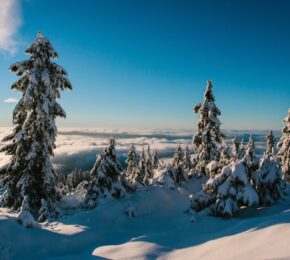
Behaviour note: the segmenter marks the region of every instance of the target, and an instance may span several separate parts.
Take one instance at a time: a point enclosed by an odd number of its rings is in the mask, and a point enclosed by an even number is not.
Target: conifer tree
[[[183,152],[181,147],[180,144],[177,148],[172,160],[172,164],[174,171],[175,178],[174,178],[176,183],[178,186],[182,185],[182,183],[186,180],[186,176],[184,171],[183,158]]]
[[[159,165],[159,160],[157,151],[155,150],[153,154],[153,168],[154,170],[158,169]]]
[[[267,143],[266,150],[266,154],[270,155],[274,155],[275,153],[275,140],[276,142],[274,135],[273,136],[273,131],[270,131],[269,135],[266,137]]]
[[[145,180],[147,169],[147,158],[144,147],[143,147],[140,160],[139,162],[140,176],[141,174],[140,180],[142,180],[142,182],[145,186]]]
[[[145,173],[143,181],[144,184],[147,185],[151,184],[153,177],[154,173],[153,164],[153,158],[151,152],[150,146],[148,144],[147,151],[146,162]]]
[[[0,149],[11,157],[10,162],[1,169],[1,173],[5,176],[5,184],[6,191],[2,199],[2,205],[18,210],[22,203],[25,197],[30,206],[29,209],[33,212],[37,212],[41,205],[41,199],[45,199],[50,205],[59,199],[59,195],[55,188],[56,182],[56,173],[52,166],[51,159],[55,146],[55,142],[57,130],[55,123],[56,117],[66,117],[65,112],[56,100],[60,97],[61,90],[67,89],[72,90],[71,84],[67,78],[67,72],[60,66],[53,62],[58,56],[48,39],[39,32],[34,42],[27,47],[25,51],[31,57],[27,60],[21,61],[11,65],[10,70],[20,77],[11,87],[14,90],[21,92],[22,95],[13,112],[13,123],[15,126],[13,132],[2,140],[8,143]]]
[[[278,154],[281,159],[282,163],[282,168],[284,176],[288,179],[290,179],[290,107],[288,110],[288,116],[285,117],[284,121],[283,121],[285,125],[283,129],[282,130],[282,135],[277,145],[278,149],[279,149]]]
[[[239,159],[240,155],[240,143],[238,141],[236,135],[232,141],[231,150],[231,157],[233,161],[237,161],[235,160]]]
[[[96,206],[99,199],[111,197],[115,198],[119,198],[125,195],[126,191],[122,183],[121,177],[122,169],[116,154],[115,147],[115,139],[112,137],[109,141],[109,145],[102,153],[97,156],[94,166],[90,172],[91,178],[87,189],[84,203],[86,208],[93,208]]]
[[[255,155],[255,143],[252,134],[251,134],[248,142],[245,157],[244,155],[243,159],[246,164],[247,170],[248,170],[248,174],[249,178],[251,178],[253,173],[258,169],[259,162],[258,158]]]
[[[195,163],[194,168],[199,172],[198,174],[206,175],[206,166],[211,160],[218,161],[220,157],[220,153],[219,148],[222,144],[224,137],[220,130],[220,122],[218,118],[221,114],[220,110],[218,108],[215,104],[215,98],[212,91],[213,86],[210,80],[209,82],[208,80],[206,90],[204,94],[204,100],[203,104],[199,103],[194,107],[194,112],[197,113],[199,112],[199,118],[197,126],[197,131],[193,137],[193,147],[196,153],[195,158]]]
[[[134,145],[132,145],[129,150],[128,153],[128,157],[126,161],[127,167],[124,174],[126,178],[131,184],[136,185],[142,185],[143,183],[143,177],[141,174],[141,172],[138,166],[138,162],[137,157],[136,150]]]
[[[188,173],[192,168],[192,163],[190,155],[189,148],[190,147],[186,146],[184,154],[183,163],[184,168]]]

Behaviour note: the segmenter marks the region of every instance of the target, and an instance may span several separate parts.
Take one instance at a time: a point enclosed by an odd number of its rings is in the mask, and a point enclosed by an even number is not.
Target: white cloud
[[[3,101],[6,103],[16,103],[19,101],[17,99],[13,98],[8,98]]]
[[[67,173],[76,168],[87,170],[93,167],[96,155],[107,146],[107,139],[111,136],[115,136],[117,139],[117,145],[116,149],[122,164],[124,162],[127,152],[131,144],[134,144],[139,154],[141,153],[143,147],[147,148],[149,143],[152,151],[157,150],[160,158],[166,162],[170,162],[173,154],[178,145],[181,144],[183,148],[188,144],[191,149],[192,135],[192,131],[173,130],[167,131],[154,130],[142,131],[132,130],[128,131],[124,130],[104,129],[85,129],[69,128],[63,129],[59,128],[56,143],[55,156],[53,160],[54,165],[58,171]],[[254,133],[256,152],[257,155],[261,155],[265,148],[266,143],[265,138],[266,132],[251,131]],[[243,137],[246,143],[250,132],[245,131],[241,132],[234,131],[227,131],[228,141],[230,142],[235,134],[239,140]],[[12,129],[0,127],[0,140],[5,136],[10,133]],[[10,158],[6,155],[2,153],[0,155],[0,166],[1,166],[7,163]],[[0,147],[4,144],[0,143]]]
[[[17,47],[18,43],[16,39],[17,34],[19,28],[22,23],[22,21],[20,11],[20,1],[18,0],[0,0],[1,4],[0,13],[0,51],[8,52],[9,54],[13,54],[17,51]]]

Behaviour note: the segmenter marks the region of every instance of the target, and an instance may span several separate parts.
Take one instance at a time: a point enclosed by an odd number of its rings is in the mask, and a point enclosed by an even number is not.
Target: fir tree
[[[249,178],[251,178],[253,173],[258,169],[259,161],[257,157],[255,155],[255,143],[252,135],[250,135],[249,140],[248,142],[245,157],[244,155],[243,159],[246,164],[247,169],[249,174],[248,173]]]
[[[269,154],[267,150],[263,156],[261,160],[259,165],[259,169],[253,173],[253,181],[255,185],[258,194],[259,196],[261,206],[267,205],[266,206],[271,204],[278,200],[286,195],[287,191],[287,185],[283,177],[282,173],[280,160],[273,154]]]
[[[131,184],[136,185],[142,185],[143,183],[143,177],[141,174],[141,172],[138,166],[138,162],[137,157],[136,150],[134,145],[132,145],[129,150],[128,153],[128,157],[126,161],[127,167],[125,172],[124,173],[124,174],[126,178]]]
[[[143,147],[140,160],[139,162],[140,176],[141,176],[140,179],[145,186],[145,179],[147,172],[146,174],[147,170],[147,157],[145,152],[144,147]]]
[[[285,125],[283,129],[282,130],[282,135],[277,145],[278,149],[279,149],[278,154],[281,159],[282,163],[282,168],[284,176],[288,179],[290,178],[290,107],[288,110],[288,115],[283,121]]]
[[[231,158],[234,162],[235,161],[240,158],[240,152],[241,154],[240,147],[240,143],[238,141],[236,135],[232,141],[231,150]]]
[[[115,139],[111,138],[109,141],[109,145],[102,153],[97,156],[94,166],[90,172],[91,178],[87,190],[84,203],[86,208],[94,208],[97,204],[98,199],[110,197],[119,198],[123,196],[126,192],[124,187],[122,183],[121,176],[122,168],[118,160],[115,149]]]
[[[220,131],[220,122],[218,118],[221,114],[220,110],[218,108],[215,104],[215,99],[212,90],[213,87],[211,81],[208,80],[206,90],[204,94],[204,100],[203,104],[199,103],[194,107],[194,112],[197,113],[199,112],[199,118],[197,126],[197,131],[193,137],[193,147],[196,153],[194,162],[195,162],[194,168],[200,173],[204,175],[206,174],[206,166],[209,162],[213,160],[218,161],[220,157],[220,153],[219,149],[224,139],[224,135]]]
[[[55,142],[57,130],[55,123],[56,117],[65,117],[66,115],[64,111],[56,100],[60,97],[61,90],[67,89],[71,90],[72,86],[67,78],[67,73],[63,68],[52,61],[58,57],[49,40],[39,32],[33,43],[27,47],[26,52],[31,58],[14,64],[9,69],[20,77],[11,87],[13,90],[20,91],[22,95],[13,112],[13,123],[15,126],[13,132],[4,138],[2,142],[10,142],[2,147],[1,151],[11,156],[10,162],[1,169],[1,173],[5,175],[5,185],[6,191],[2,199],[2,204],[17,210],[21,205],[24,198],[26,198],[32,212],[37,212],[41,205],[41,199],[45,199],[51,205],[60,198],[58,193],[55,188],[56,182],[56,173],[52,166],[51,159],[55,146]]]
[[[21,208],[17,218],[18,218],[18,220],[24,227],[28,227],[30,228],[34,227],[35,223],[34,219],[31,213],[32,210],[31,209],[29,205],[29,200],[28,195],[25,195],[23,199]]]
[[[266,137],[267,143],[266,150],[266,154],[270,155],[274,155],[275,153],[275,140],[276,142],[274,135],[273,136],[273,131],[270,131],[269,135]]]
[[[159,160],[157,151],[155,150],[153,154],[153,168],[154,170],[158,169],[159,165]]]
[[[199,211],[203,209],[208,207],[213,215],[225,217],[230,217],[234,215],[241,207],[248,207],[253,206],[258,204],[259,198],[255,190],[249,177],[249,172],[245,158],[244,159],[234,162],[226,166],[224,166],[221,172],[212,178],[211,177],[203,187],[203,191],[197,193],[191,196],[191,205],[193,209]]]
[[[183,152],[181,147],[180,144],[177,148],[172,160],[172,165],[174,170],[175,180],[176,185],[180,186],[186,180],[186,176],[184,171],[183,158]]]
[[[192,163],[190,154],[189,149],[189,148],[190,147],[186,146],[184,154],[183,163],[184,168],[188,173],[192,168]]]

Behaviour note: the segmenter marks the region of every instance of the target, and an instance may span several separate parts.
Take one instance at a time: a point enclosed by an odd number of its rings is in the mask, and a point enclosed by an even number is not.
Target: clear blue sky
[[[67,120],[59,120],[59,126],[133,128],[193,128],[197,118],[192,113],[192,106],[197,102],[202,100],[206,79],[212,79],[216,101],[222,112],[221,120],[225,129],[280,129],[290,103],[290,1],[260,0],[223,1],[215,0],[186,1],[152,0],[113,1],[71,0],[28,0],[24,1],[6,0],[15,2],[20,9],[19,24],[15,37],[18,41],[17,50],[12,55],[2,50],[0,56],[0,125],[9,125],[11,121],[11,113],[15,104],[2,102],[7,98],[20,96],[10,90],[10,85],[17,78],[8,71],[9,64],[25,58],[24,52],[25,46],[35,38],[36,32],[41,31],[50,39],[60,57],[57,62],[66,68],[74,88],[72,92],[63,93],[63,97],[60,101],[67,113]]]

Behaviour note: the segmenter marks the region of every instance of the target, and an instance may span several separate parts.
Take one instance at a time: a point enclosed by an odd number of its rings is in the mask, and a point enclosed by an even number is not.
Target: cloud
[[[20,11],[20,1],[18,0],[1,0],[0,17],[0,51],[5,52],[7,52],[12,55],[16,53],[18,45],[18,41],[16,39],[19,27],[21,26],[22,22]]]
[[[3,101],[6,103],[16,103],[19,101],[17,99],[13,98],[8,98]]]
[[[53,160],[54,165],[58,172],[69,173],[75,168],[79,168],[84,170],[88,170],[92,168],[97,154],[101,152],[107,145],[107,140],[109,136],[117,136],[117,145],[116,150],[122,164],[124,165],[128,150],[132,143],[134,144],[139,155],[144,147],[146,149],[149,143],[152,151],[157,150],[159,157],[166,162],[170,162],[174,152],[178,145],[181,144],[184,149],[187,144],[191,149],[192,135],[191,131],[184,131],[180,130],[174,131],[160,131],[156,130],[148,131],[142,131],[132,130],[128,131],[101,129],[82,129],[72,128],[62,129],[60,128],[58,132],[56,144],[56,149],[54,150],[55,156]],[[254,135],[256,150],[256,154],[260,157],[264,150],[266,142],[265,139],[266,132],[259,131],[252,131]],[[246,143],[250,133],[246,131],[227,131],[228,143],[230,143],[232,138],[236,135],[239,141],[243,138]],[[0,140],[11,132],[12,128],[6,128],[0,127]],[[8,162],[9,158],[8,156],[2,153],[0,156],[0,166],[1,166]],[[275,136],[279,137],[279,132],[274,132]],[[0,147],[4,144],[0,143]]]

